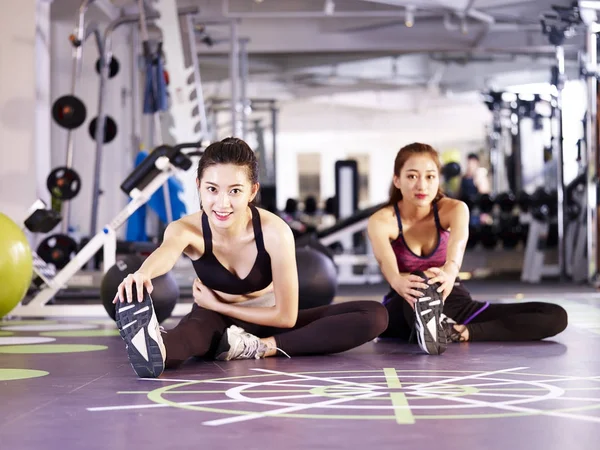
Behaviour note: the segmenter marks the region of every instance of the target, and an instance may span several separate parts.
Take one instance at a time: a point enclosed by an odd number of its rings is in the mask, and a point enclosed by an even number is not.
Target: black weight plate
[[[85,122],[86,116],[86,108],[83,102],[78,98],[72,95],[66,95],[57,99],[54,103],[52,109],[52,116],[56,123],[60,126],[67,129],[74,129],[79,127]]]
[[[108,143],[112,141],[116,137],[117,131],[117,126],[114,120],[109,116],[105,116],[104,138],[103,142]],[[94,118],[89,125],[89,134],[94,141],[96,137],[96,130],[97,118]]]
[[[109,71],[108,78],[112,78],[118,74],[120,68],[120,64],[114,55],[111,59],[109,66]],[[100,72],[100,59],[98,58],[95,65],[96,72],[99,74]]]
[[[48,264],[52,264],[59,270],[65,267],[70,261],[72,257],[78,250],[78,245],[72,238],[67,235],[61,234],[55,234],[47,237],[41,242],[37,249],[38,256]]]
[[[47,179],[47,187],[53,198],[60,200],[69,200],[75,197],[79,193],[81,186],[81,179],[77,172],[72,169],[65,167],[58,167],[53,169]]]

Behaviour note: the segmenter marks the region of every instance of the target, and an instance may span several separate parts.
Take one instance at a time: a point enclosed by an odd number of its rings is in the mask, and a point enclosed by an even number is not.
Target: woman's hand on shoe
[[[116,305],[118,301],[122,302],[127,301],[127,303],[131,303],[134,298],[133,289],[133,285],[142,287],[141,289],[137,289],[137,298],[138,302],[143,302],[143,287],[145,287],[148,293],[151,294],[153,290],[153,286],[150,278],[145,274],[141,272],[136,272],[129,275],[119,284],[116,295],[113,301]]]
[[[412,306],[413,310],[415,303],[419,297],[423,296],[421,289],[426,289],[430,286],[426,284],[425,280],[417,275],[408,274],[404,275],[400,274],[396,279],[393,285],[394,290]]]
[[[439,283],[440,285],[437,290],[437,292],[442,294],[442,300],[445,301],[448,296],[451,292],[454,286],[455,281],[458,274],[451,268],[444,267],[434,267],[427,269],[434,276],[430,276],[428,282],[431,286],[431,284]]]

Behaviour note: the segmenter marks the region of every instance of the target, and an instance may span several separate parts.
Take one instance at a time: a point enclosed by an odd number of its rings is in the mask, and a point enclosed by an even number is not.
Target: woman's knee
[[[368,318],[368,328],[371,340],[383,333],[387,329],[389,321],[388,309],[380,303],[375,301],[366,301],[364,305],[365,311]]]

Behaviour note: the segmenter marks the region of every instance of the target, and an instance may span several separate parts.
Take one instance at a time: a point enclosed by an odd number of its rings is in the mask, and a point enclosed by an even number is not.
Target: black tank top
[[[461,197],[474,196],[478,194],[478,190],[472,177],[463,177],[461,180],[460,189],[460,193]]]
[[[230,294],[241,295],[259,291],[270,285],[272,281],[271,260],[269,255],[265,249],[259,213],[255,206],[251,205],[253,230],[258,253],[254,264],[249,274],[243,280],[233,274],[222,265],[214,255],[212,251],[212,235],[207,215],[202,212],[202,225],[204,244],[204,253],[199,259],[191,261],[196,273],[203,284],[211,289]]]

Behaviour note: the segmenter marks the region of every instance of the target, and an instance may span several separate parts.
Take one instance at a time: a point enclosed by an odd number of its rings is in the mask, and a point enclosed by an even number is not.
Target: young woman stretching
[[[373,339],[386,329],[388,320],[387,311],[379,302],[360,301],[331,305],[298,311],[298,276],[295,255],[295,244],[291,229],[281,218],[252,204],[258,192],[258,163],[254,153],[244,141],[232,137],[206,147],[198,166],[197,181],[202,210],[169,224],[160,247],[148,257],[137,272],[130,275],[120,284],[116,298],[117,324],[125,341],[133,370],[141,377],[157,377],[167,368],[175,368],[190,357],[210,357],[221,360],[273,357],[279,352],[288,356],[326,354],[346,351]],[[173,329],[161,333],[152,304],[152,279],[170,271],[182,253],[189,257],[198,276],[194,285],[194,304],[190,313]]]
[[[567,312],[558,305],[539,302],[507,304],[493,304],[475,301],[457,277],[461,266],[468,237],[469,211],[463,202],[445,197],[439,187],[440,164],[437,152],[429,144],[413,143],[401,149],[396,156],[389,203],[369,219],[368,235],[381,270],[391,289],[382,302],[389,312],[389,325],[381,337],[394,337],[409,340],[415,330],[420,347],[429,354],[442,354],[446,349],[447,342],[482,341],[516,341],[537,340],[553,336],[563,331],[567,325]]]

